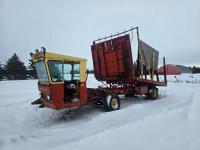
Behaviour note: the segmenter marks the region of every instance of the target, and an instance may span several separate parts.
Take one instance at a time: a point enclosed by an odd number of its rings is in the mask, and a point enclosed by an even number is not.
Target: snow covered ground
[[[174,77],[174,76],[169,77],[169,83],[167,87],[160,88],[160,99],[153,101],[144,100],[144,97],[136,98],[121,98],[122,105],[120,111],[109,112],[105,112],[101,109],[88,106],[84,106],[77,110],[63,110],[57,111],[46,108],[40,109],[35,106],[30,105],[31,102],[39,97],[36,80],[20,81],[0,81],[0,150],[20,150],[24,149],[37,150],[42,150],[46,149],[51,150],[57,149],[58,150],[90,150],[94,149],[101,150],[105,149],[114,150],[119,150],[123,149],[130,150],[180,150],[200,150],[200,144],[200,75],[182,74],[184,75]],[[93,76],[89,76],[88,85],[91,87],[97,86],[98,82],[94,80]],[[177,78],[181,82],[175,82]]]

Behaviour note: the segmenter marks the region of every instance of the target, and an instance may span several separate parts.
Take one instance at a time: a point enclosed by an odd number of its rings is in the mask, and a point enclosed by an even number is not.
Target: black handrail
[[[102,40],[107,40],[105,39],[110,38],[121,35],[122,34],[124,34],[133,30],[137,29],[138,31],[138,27],[137,27],[132,28],[131,26],[131,29],[118,33],[113,35],[107,36],[103,37],[105,38],[100,38],[96,40],[93,41],[93,44],[95,44],[95,42],[99,41],[100,42]]]

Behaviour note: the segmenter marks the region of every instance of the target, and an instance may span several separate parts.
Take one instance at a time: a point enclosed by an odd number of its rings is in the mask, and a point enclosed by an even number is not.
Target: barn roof
[[[177,67],[174,65],[168,64],[165,66],[166,70],[166,74],[169,75],[180,75],[181,74],[181,70]],[[164,74],[164,70],[164,66],[163,66],[159,68],[158,71],[159,74]]]

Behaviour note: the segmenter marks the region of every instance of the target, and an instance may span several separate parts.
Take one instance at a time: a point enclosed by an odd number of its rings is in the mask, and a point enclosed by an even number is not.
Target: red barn
[[[173,65],[169,64],[168,64],[165,66],[166,70],[166,74],[169,75],[180,75],[181,73],[180,69],[177,67]],[[158,71],[159,74],[164,74],[164,66],[163,66],[159,68]]]

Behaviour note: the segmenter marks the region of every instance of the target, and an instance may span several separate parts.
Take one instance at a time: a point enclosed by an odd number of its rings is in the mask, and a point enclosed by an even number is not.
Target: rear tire
[[[156,100],[158,97],[158,88],[157,88],[154,86],[150,87],[149,86],[148,93],[146,94],[146,98],[150,100]]]
[[[120,108],[120,100],[118,95],[114,94],[109,94],[105,97],[104,102],[105,103],[103,103],[105,111],[113,111],[121,109]]]

